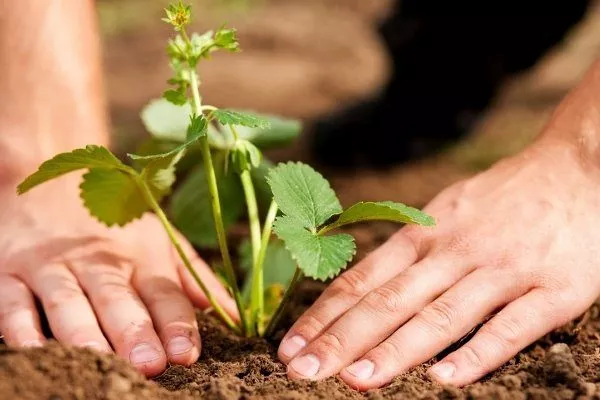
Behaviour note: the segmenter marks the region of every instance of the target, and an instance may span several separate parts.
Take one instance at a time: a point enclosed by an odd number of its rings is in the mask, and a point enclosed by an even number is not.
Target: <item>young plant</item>
[[[366,221],[381,220],[409,224],[434,225],[434,219],[416,209],[394,202],[361,202],[343,210],[335,193],[321,175],[306,164],[290,163],[275,166],[263,157],[261,149],[286,144],[299,134],[300,124],[292,120],[215,107],[202,102],[198,64],[216,50],[238,52],[239,48],[235,30],[223,27],[215,32],[188,35],[187,27],[191,19],[191,8],[180,1],[166,8],[165,21],[174,27],[176,34],[168,43],[167,50],[174,76],[167,82],[172,86],[161,99],[153,100],[142,112],[142,120],[153,138],[139,149],[138,154],[129,154],[131,165],[125,164],[104,147],[92,145],[57,155],[44,163],[18,186],[18,193],[23,194],[38,185],[73,171],[87,169],[80,186],[83,203],[92,216],[108,226],[124,226],[150,210],[156,214],[186,267],[208,299],[213,309],[228,327],[240,334],[251,336],[269,335],[274,332],[292,292],[303,276],[324,281],[338,275],[355,255],[355,241],[349,234],[332,232],[347,225]],[[241,321],[238,325],[224,311],[193,268],[179,242],[171,221],[197,247],[218,246],[221,256],[216,271],[236,301]],[[239,253],[240,268],[248,273],[241,290],[227,239],[227,228],[241,219],[245,210],[249,228],[249,240],[242,243]],[[170,196],[167,213],[160,204]],[[174,184],[183,174],[185,180],[179,185]]]

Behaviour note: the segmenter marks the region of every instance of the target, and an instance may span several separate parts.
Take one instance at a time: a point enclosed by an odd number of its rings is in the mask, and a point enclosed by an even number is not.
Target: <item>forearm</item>
[[[101,75],[100,49],[92,0],[53,0],[49,1],[27,0],[0,0],[0,135],[0,178],[12,175],[18,178],[57,152],[64,151],[90,143],[107,144],[108,138]]]
[[[590,69],[580,84],[563,100],[554,113],[550,122],[540,138],[540,142],[549,141],[563,143],[566,148],[573,149],[579,159],[590,165],[596,167],[600,166],[600,61],[597,61]]]

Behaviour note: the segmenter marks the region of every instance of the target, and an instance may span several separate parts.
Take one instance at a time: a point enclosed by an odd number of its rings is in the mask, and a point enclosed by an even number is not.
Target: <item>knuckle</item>
[[[477,349],[467,343],[466,345],[462,346],[459,353],[461,358],[465,360],[467,364],[471,366],[472,369],[477,370],[484,368],[484,359],[481,353]]]
[[[28,307],[20,301],[16,300],[11,300],[13,301],[4,302],[0,304],[0,321],[7,319],[16,314],[23,312],[29,311]]]
[[[73,287],[71,288],[63,288],[56,290],[51,291],[42,301],[45,311],[48,313],[54,310],[61,308],[69,307],[73,304],[81,301],[85,299],[82,291],[78,288]]]
[[[450,236],[445,246],[445,250],[453,254],[460,256],[465,256],[474,253],[474,249],[476,248],[472,235],[460,234],[456,233]]]
[[[406,359],[404,352],[400,348],[396,342],[392,340],[388,340],[383,342],[370,352],[368,356],[364,357],[376,361],[380,361],[375,363],[377,364],[386,365],[390,362],[394,364],[397,364]]]
[[[441,338],[449,337],[452,336],[452,332],[458,313],[455,306],[451,302],[442,299],[438,299],[424,308],[416,317],[418,321],[422,324],[432,333]]]
[[[299,319],[297,324],[293,330],[298,334],[307,340],[314,337],[320,333],[325,328],[325,324],[316,316],[312,314],[306,314]]]
[[[384,285],[374,290],[365,296],[364,302],[370,307],[376,310],[382,310],[386,313],[393,314],[399,313],[402,309],[405,302],[403,298],[404,297],[403,290],[399,287],[388,285]]]
[[[368,283],[367,285],[368,278],[362,270],[354,268],[345,272],[330,284],[330,292],[335,295],[340,295],[356,299],[357,298],[361,298],[368,290]]]
[[[481,328],[481,334],[490,336],[495,344],[499,347],[503,349],[513,348],[518,345],[520,339],[526,330],[520,320],[513,316],[508,316],[508,315],[501,318],[497,318],[493,319]]]
[[[145,290],[141,290],[140,293],[146,305],[151,308],[154,308],[161,304],[169,304],[176,305],[180,308],[189,303],[189,302],[179,287],[174,284],[162,284],[158,285],[152,285]]]
[[[405,247],[409,249],[416,256],[420,254],[424,244],[428,238],[428,234],[424,230],[422,226],[414,224],[416,225],[407,225],[393,235],[390,239],[394,241],[396,245]]]
[[[105,283],[98,287],[95,297],[95,303],[98,308],[104,308],[113,304],[131,300],[132,299],[138,299],[133,289],[125,283]]]
[[[347,341],[344,335],[338,332],[325,332],[318,340],[315,344],[315,347],[318,348],[320,353],[330,356],[333,355],[339,355],[343,353],[345,348],[347,348]]]
[[[96,338],[99,336],[98,327],[93,325],[74,325],[68,330],[64,333],[65,338],[63,339],[74,345],[79,345],[88,342],[92,338]]]
[[[152,336],[153,328],[152,322],[147,318],[140,321],[130,323],[120,331],[117,335],[117,342],[125,344],[136,343],[142,341],[147,341],[149,336]]]

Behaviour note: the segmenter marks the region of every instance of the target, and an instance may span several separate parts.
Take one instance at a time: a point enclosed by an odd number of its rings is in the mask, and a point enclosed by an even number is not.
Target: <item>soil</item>
[[[535,343],[481,382],[461,389],[441,386],[430,381],[425,374],[427,363],[397,378],[388,387],[363,393],[357,392],[335,377],[319,382],[291,381],[286,378],[286,367],[276,360],[274,344],[261,339],[247,339],[234,336],[210,315],[198,313],[203,341],[203,352],[199,361],[190,367],[173,366],[153,381],[147,380],[136,372],[126,361],[111,355],[101,354],[85,349],[65,348],[54,342],[41,349],[13,350],[0,347],[0,399],[48,400],[87,399],[127,400],[140,399],[164,400],[201,398],[208,399],[416,399],[600,399],[600,307],[594,306],[581,319],[550,334]],[[304,310],[322,290],[323,285],[305,281],[295,300],[295,306],[289,315],[288,323]]]

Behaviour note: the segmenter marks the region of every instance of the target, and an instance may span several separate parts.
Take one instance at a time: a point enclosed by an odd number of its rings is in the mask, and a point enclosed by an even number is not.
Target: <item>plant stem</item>
[[[301,281],[303,277],[302,271],[297,267],[295,273],[286,291],[282,300],[269,323],[264,335],[268,337],[273,335],[279,323],[296,288]]]
[[[247,331],[247,326],[245,318],[245,312],[234,269],[232,263],[228,247],[226,234],[223,221],[217,182],[215,171],[207,135],[199,138],[199,142],[208,184],[212,210],[218,242],[222,258],[224,271],[229,285],[232,291],[240,316],[241,325],[243,333]],[[199,91],[199,84],[197,74],[195,70],[190,67],[191,83],[191,87],[193,98],[193,108],[196,115],[202,114],[202,106]]]
[[[276,202],[272,201],[265,219],[260,246],[260,250],[258,256],[256,266],[254,273],[258,278],[253,277],[252,286],[252,293],[259,293],[260,301],[258,305],[256,326],[257,324],[257,334],[262,335],[264,328],[263,324],[264,322],[264,263],[272,231],[274,221],[277,215],[278,207]]]
[[[261,249],[261,228],[255,191],[251,175],[249,170],[245,170],[241,172],[240,177],[245,196],[247,207],[250,231],[252,250],[252,285],[250,307],[250,314],[248,323],[248,327],[252,333],[256,332],[258,320],[262,319],[262,310],[264,309],[263,290],[263,278],[262,269],[258,262],[259,253]]]
[[[229,328],[239,333],[239,328],[231,318],[220,305],[204,283],[192,265],[189,259],[182,248],[172,225],[166,216],[164,212],[152,194],[147,184],[142,179],[138,179],[137,182],[142,191],[147,203],[153,210],[159,219],[165,230],[171,242],[175,248],[183,263],[207,298],[212,307],[215,311],[222,319]]]

